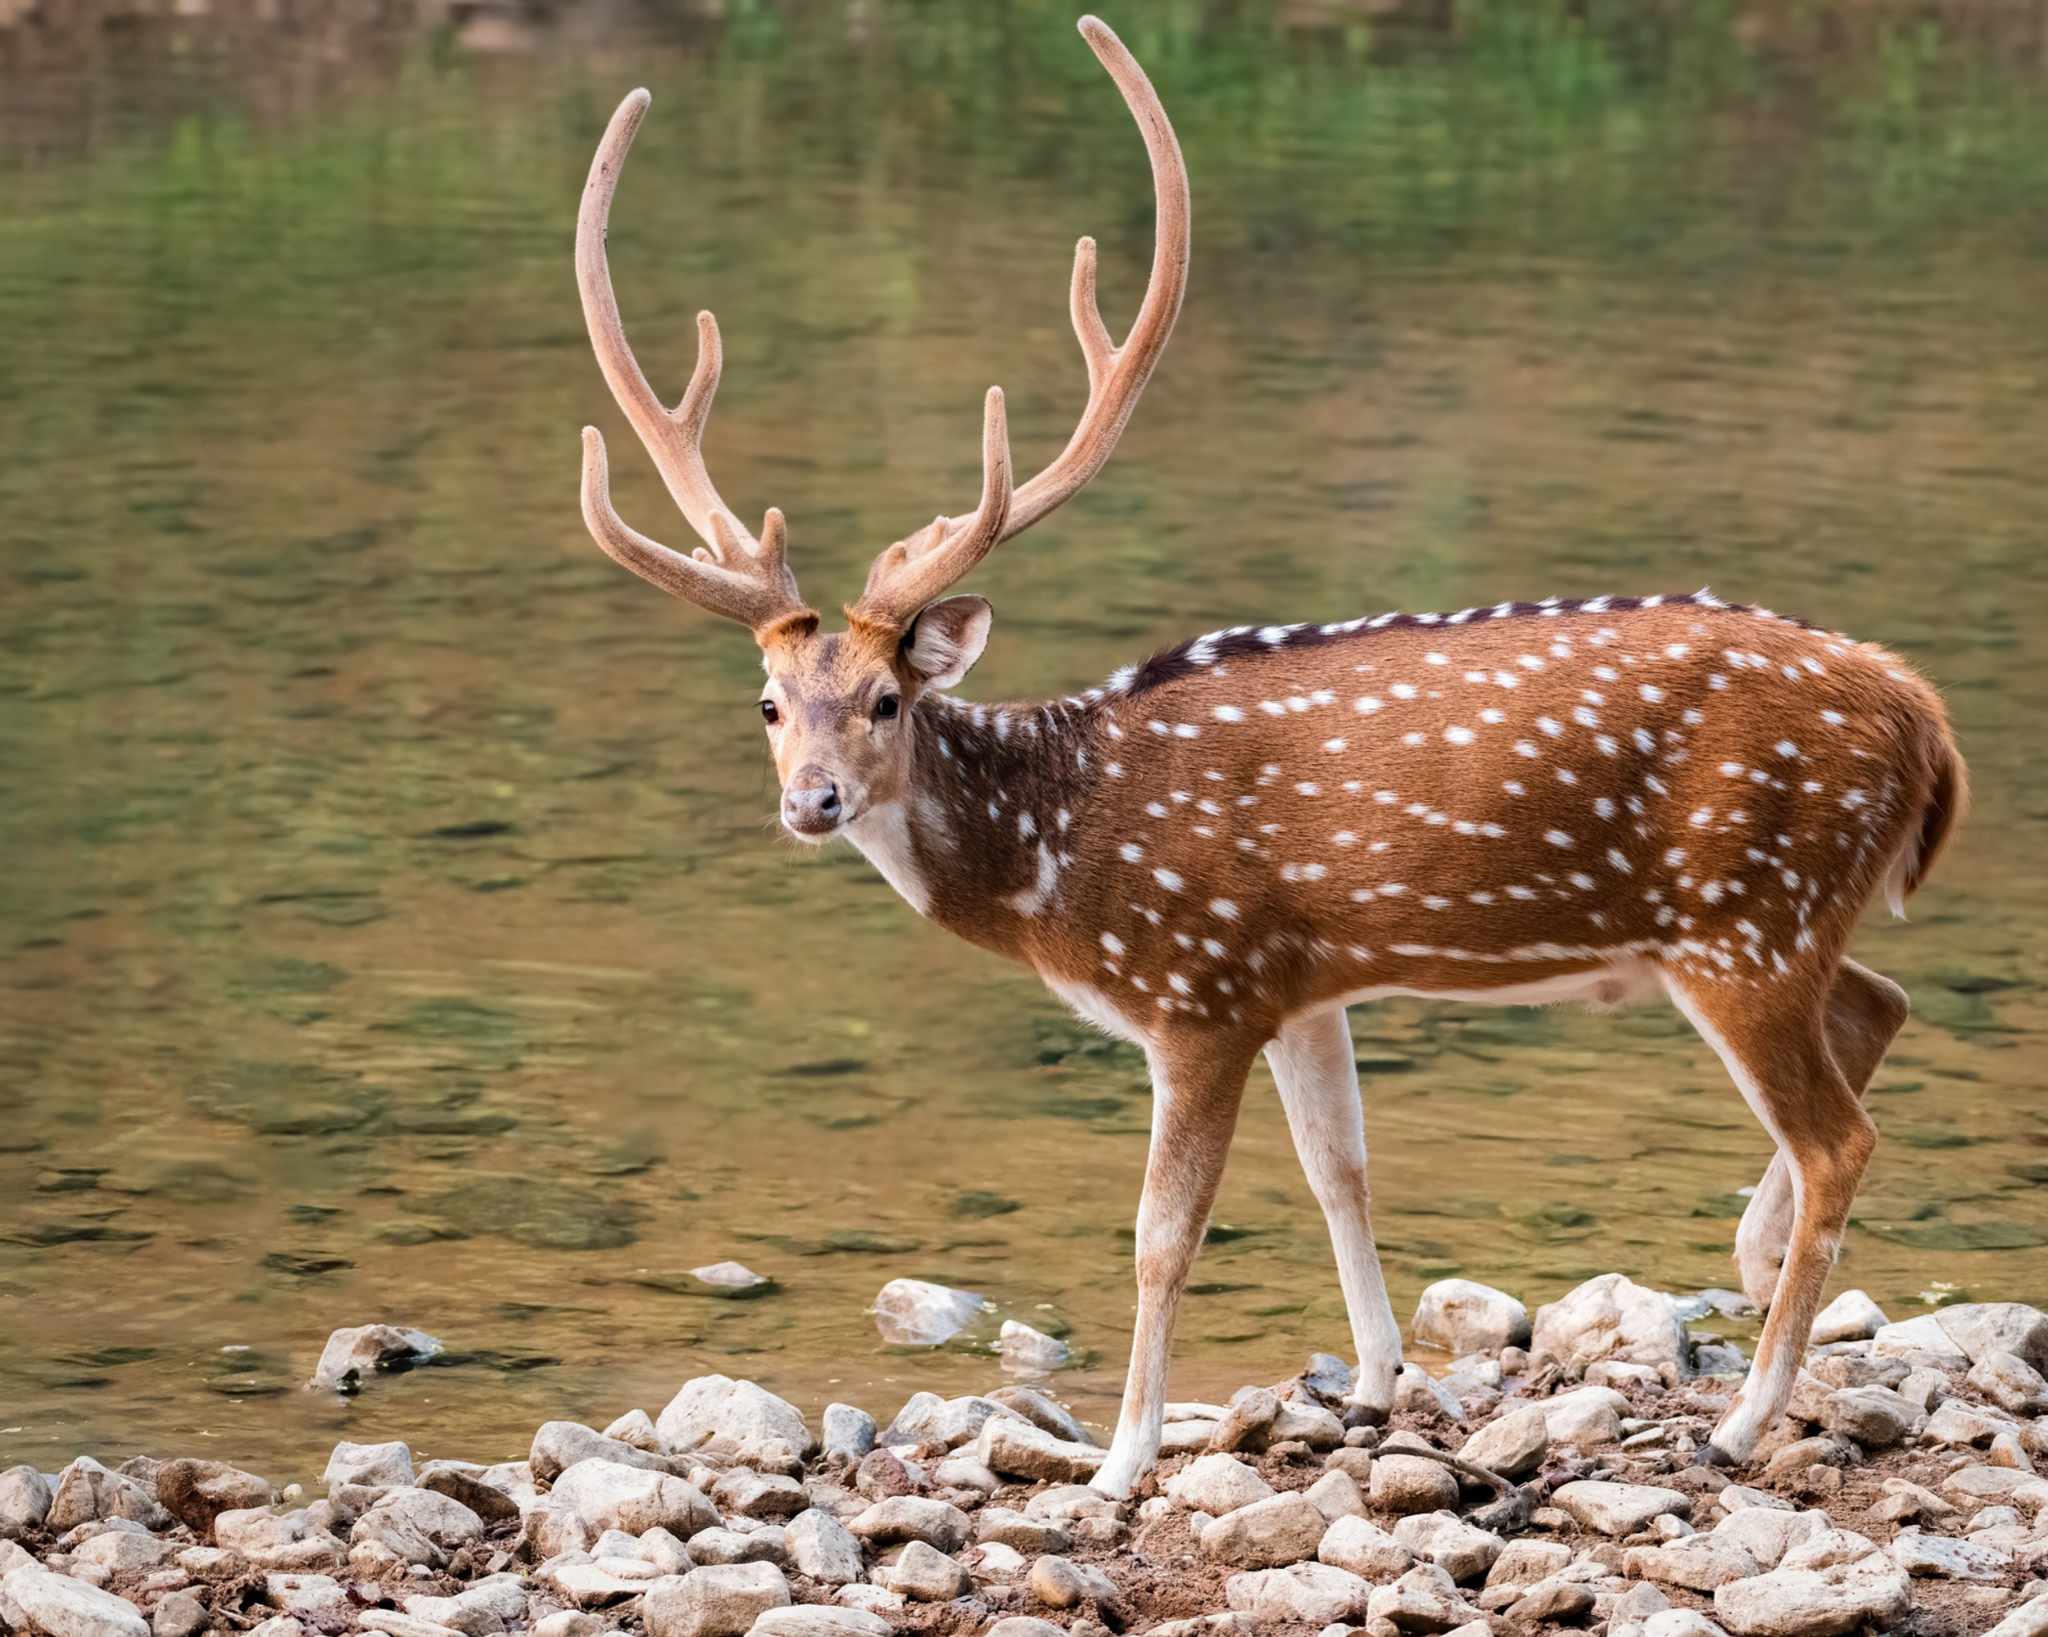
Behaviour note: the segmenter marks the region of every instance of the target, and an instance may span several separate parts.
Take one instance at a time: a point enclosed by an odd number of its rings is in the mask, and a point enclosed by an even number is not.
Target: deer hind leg
[[[1825,1011],[1828,1047],[1843,1075],[1859,1098],[1865,1095],[1876,1070],[1910,1010],[1906,994],[1896,983],[1850,960],[1845,960],[1832,986]],[[1782,1151],[1774,1157],[1745,1210],[1736,1234],[1735,1256],[1745,1294],[1761,1311],[1769,1308],[1793,1227],[1793,1192],[1789,1165]]]
[[[1111,1449],[1092,1486],[1121,1499],[1155,1460],[1161,1440],[1171,1339],[1177,1307],[1203,1237],[1220,1182],[1252,1056],[1252,1048],[1206,1038],[1170,1041],[1148,1048],[1154,1097],[1150,1144],[1136,1229],[1137,1315],[1125,1392]]]
[[[1776,984],[1739,988],[1667,970],[1666,983],[1673,1000],[1718,1054],[1759,1119],[1774,1136],[1787,1166],[1793,1201],[1792,1231],[1752,1370],[1736,1402],[1714,1432],[1712,1448],[1727,1462],[1747,1462],[1761,1437],[1784,1414],[1856,1190],[1876,1143],[1875,1128],[1830,1048],[1831,995],[1816,981],[1797,973]]]
[[[1299,1158],[1329,1228],[1358,1364],[1353,1400],[1384,1415],[1391,1411],[1395,1379],[1401,1365],[1401,1339],[1387,1293],[1372,1229],[1361,1094],[1346,1014],[1342,1007],[1331,1007],[1291,1021],[1265,1049]]]

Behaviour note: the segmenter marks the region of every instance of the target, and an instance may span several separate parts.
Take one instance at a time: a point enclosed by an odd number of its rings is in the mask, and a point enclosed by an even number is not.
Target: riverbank
[[[1159,1466],[1126,1501],[1084,1487],[1103,1459],[1103,1433],[1077,1422],[1050,1391],[1013,1384],[964,1398],[915,1393],[885,1423],[861,1407],[833,1403],[815,1421],[756,1384],[713,1374],[687,1382],[657,1414],[631,1408],[604,1429],[548,1421],[517,1461],[416,1460],[406,1443],[336,1445],[318,1498],[209,1458],[133,1459],[114,1471],[83,1455],[54,1475],[23,1465],[0,1472],[0,1626],[52,1637],[195,1637],[203,1631],[408,1637],[594,1637],[612,1629],[659,1637],[988,1632],[997,1637],[1106,1637],[1111,1632],[1298,1634],[1603,1630],[1611,1637],[1790,1637],[1869,1630],[1929,1637],[2048,1634],[2048,1343],[2048,1314],[2018,1303],[1968,1303],[1892,1324],[1858,1291],[1829,1305],[1790,1414],[1748,1469],[1730,1474],[1695,1459],[1745,1368],[1738,1349],[1689,1332],[1672,1299],[1609,1273],[1530,1315],[1510,1295],[1456,1279],[1430,1286],[1414,1319],[1415,1340],[1456,1356],[1441,1377],[1408,1366],[1386,1425],[1344,1402],[1349,1370],[1325,1354],[1287,1382],[1245,1388],[1227,1404],[1173,1404]],[[376,1369],[420,1354],[430,1337],[376,1325],[335,1334],[317,1367],[318,1390],[377,1390]]]

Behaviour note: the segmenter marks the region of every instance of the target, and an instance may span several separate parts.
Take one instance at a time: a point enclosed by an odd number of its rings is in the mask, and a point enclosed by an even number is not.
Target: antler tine
[[[870,621],[907,625],[919,608],[960,578],[995,547],[1045,517],[1090,480],[1110,457],[1175,324],[1187,283],[1191,210],[1186,170],[1172,127],[1149,79],[1112,30],[1094,16],[1085,16],[1078,28],[1115,82],[1143,135],[1150,159],[1156,202],[1155,252],[1148,287],[1129,334],[1121,345],[1114,343],[1098,307],[1096,243],[1088,236],[1077,243],[1070,293],[1071,317],[1088,372],[1088,403],[1064,450],[1050,465],[1013,493],[1008,490],[1006,448],[1001,513],[992,510],[992,458],[985,452],[984,496],[977,513],[956,521],[943,518],[877,556],[861,598],[847,612]],[[990,428],[1000,425],[1001,396],[990,389]]]
[[[1096,302],[1096,241],[1084,236],[1077,244],[1070,293],[1071,318],[1089,373],[1089,401],[1064,450],[1051,464],[1018,489],[1002,538],[1010,538],[1034,525],[1086,485],[1109,459],[1170,335],[1181,306],[1188,276],[1191,212],[1187,172],[1172,125],[1149,78],[1112,29],[1093,15],[1081,18],[1077,27],[1117,86],[1141,132],[1149,154],[1155,195],[1155,249],[1147,291],[1124,343],[1114,345]]]
[[[626,337],[609,270],[606,242],[609,212],[623,163],[652,99],[644,88],[632,91],[616,109],[592,161],[578,213],[575,259],[579,291],[593,349],[607,383],[691,527],[705,543],[686,556],[660,545],[622,523],[611,503],[604,441],[593,427],[584,432],[583,507],[586,523],[599,546],[620,563],[662,589],[759,630],[793,616],[810,615],[786,563],[786,533],[780,513],[771,511],[758,542],[727,507],[712,483],[702,457],[702,436],[722,373],[722,346],[715,318],[708,310],[698,314],[698,353],[688,386],[674,411],[665,408],[647,381]]]
[[[897,630],[906,629],[924,607],[973,569],[1002,538],[1014,495],[1004,396],[1001,388],[991,386],[985,397],[982,449],[983,477],[981,500],[975,512],[957,521],[940,516],[924,529],[884,550],[873,562],[861,597],[846,609],[850,621]]]

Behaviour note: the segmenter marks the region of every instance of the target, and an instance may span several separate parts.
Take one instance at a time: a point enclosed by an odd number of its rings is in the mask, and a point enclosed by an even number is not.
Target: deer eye
[[[885,694],[877,702],[874,708],[874,714],[878,719],[889,720],[898,717],[900,709],[900,697],[895,694]]]
[[[773,700],[764,699],[759,702],[759,708],[765,723],[774,724],[780,720],[780,714],[777,706]]]

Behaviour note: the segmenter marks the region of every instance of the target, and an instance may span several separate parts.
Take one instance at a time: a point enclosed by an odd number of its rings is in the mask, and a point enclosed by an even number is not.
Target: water
[[[1070,1023],[1032,979],[919,923],[851,852],[799,853],[777,839],[746,638],[619,573],[587,542],[574,504],[579,425],[609,429],[621,511],[671,541],[685,534],[604,394],[575,307],[568,239],[583,168],[611,103],[635,82],[657,93],[614,214],[614,268],[639,355],[671,396],[688,373],[695,307],[717,307],[729,349],[710,458],[735,506],[785,506],[806,591],[826,607],[856,591],[868,552],[976,489],[979,391],[1005,384],[1020,464],[1051,455],[1083,395],[1063,294],[1072,238],[1097,234],[1111,323],[1128,318],[1151,248],[1141,145],[1060,8],[734,5],[730,15],[278,30],[237,13],[69,37],[0,29],[0,769],[0,1461],[203,1451],[306,1477],[341,1434],[491,1460],[556,1414],[600,1422],[707,1369],[758,1376],[811,1410],[842,1396],[886,1414],[912,1386],[987,1387],[987,1354],[884,1349],[863,1309],[891,1275],[964,1283],[1082,1349],[1057,1388],[1106,1419],[1125,1363],[1130,1237],[1149,1104],[1137,1062]],[[1884,1132],[1841,1271],[1902,1317],[1945,1293],[2048,1298],[2048,1106],[2041,1101],[2048,770],[2036,728],[2048,681],[2048,327],[2048,58],[2010,37],[1877,29],[1828,45],[1709,14],[1672,26],[1467,10],[1453,32],[1302,6],[1215,20],[1170,4],[1118,16],[1176,116],[1195,180],[1195,273],[1180,330],[1109,472],[976,577],[1000,615],[973,697],[1060,692],[1217,623],[1711,584],[1897,647],[1947,689],[1977,784],[1976,815],[1907,925],[1871,924],[1857,953],[1910,986],[1918,1009],[1873,1092]],[[1359,1013],[1381,1237],[1400,1316],[1429,1279],[1458,1271],[1541,1300],[1610,1267],[1675,1290],[1729,1283],[1732,1225],[1767,1144],[1707,1052],[1662,1010],[1609,1017],[1397,1003]],[[1276,1376],[1345,1335],[1326,1243],[1261,1070],[1180,1336],[1177,1395]],[[388,1316],[444,1336],[455,1359],[344,1403],[297,1390],[330,1327]],[[752,1302],[692,1295],[684,1270],[732,1255],[779,1281]]]

